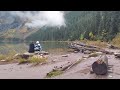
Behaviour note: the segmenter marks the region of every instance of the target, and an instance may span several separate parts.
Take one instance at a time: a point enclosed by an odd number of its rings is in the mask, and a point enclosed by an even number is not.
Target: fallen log
[[[68,63],[63,65],[59,67],[56,67],[52,70],[57,70],[64,71],[68,70],[79,63],[83,60],[85,59],[83,58],[82,58],[78,60],[73,62],[68,62]]]
[[[91,48],[82,46],[76,45],[72,46],[71,47],[71,48],[79,51],[85,50],[84,51],[86,50],[93,51],[99,51],[99,49],[97,48]]]
[[[97,52],[101,52],[107,54],[114,54],[114,53],[103,49],[99,47],[95,46],[88,45],[79,43],[75,43],[71,44],[72,45],[68,48],[71,48],[75,50],[76,51],[77,50],[78,51],[82,51],[84,54],[84,51],[88,51],[95,52],[93,51]]]
[[[68,70],[79,63],[83,60],[85,59],[82,59],[84,58],[80,59],[71,64],[70,66],[65,69],[64,70],[64,71]]]
[[[108,70],[108,59],[106,55],[104,55],[99,58],[101,59],[99,59],[92,64],[92,69],[95,74],[99,75],[103,75],[107,74]]]
[[[119,47],[109,44],[108,45],[107,47],[110,49],[120,49]]]
[[[75,42],[71,45],[75,46],[73,45],[78,45],[83,47],[94,48],[100,48],[98,46],[88,45],[84,43],[80,43],[82,42],[78,43]]]
[[[67,63],[62,65],[58,67],[59,66],[55,66],[53,70],[58,70],[63,71],[67,68],[73,63],[69,62]]]
[[[71,68],[79,63],[83,60],[83,59],[83,58],[76,61],[72,62],[68,62],[68,63],[63,65],[59,67],[55,66],[53,70],[46,74],[46,77],[51,77],[59,75],[63,73]]]
[[[115,58],[120,58],[120,53],[114,53]]]
[[[45,51],[42,51],[38,52],[40,51],[37,52],[36,50],[35,54],[37,54],[48,55],[49,53]]]
[[[87,50],[82,53],[86,54],[90,54],[94,52]]]

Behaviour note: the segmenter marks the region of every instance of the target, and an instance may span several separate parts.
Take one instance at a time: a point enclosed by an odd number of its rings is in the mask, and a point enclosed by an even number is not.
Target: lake
[[[0,54],[5,54],[14,52],[19,53],[23,53],[28,51],[30,42],[25,43],[15,42],[1,42],[0,45]],[[40,42],[41,46],[42,46],[42,50],[47,51],[52,53],[61,52],[62,52],[68,48],[68,43],[66,42]]]

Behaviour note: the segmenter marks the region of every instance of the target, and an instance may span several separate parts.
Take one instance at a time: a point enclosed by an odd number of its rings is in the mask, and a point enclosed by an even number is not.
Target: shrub
[[[97,46],[105,48],[107,46],[107,42],[101,42],[100,40],[94,41],[89,41],[87,40],[86,44],[91,45]]]
[[[47,58],[43,57],[42,58],[38,57],[30,57],[29,59],[30,63],[37,63],[35,64],[43,63],[47,61]]]
[[[113,39],[111,43],[118,47],[120,47],[120,32],[119,35],[118,33],[114,39]]]
[[[56,76],[62,74],[63,72],[59,70],[54,70],[52,71],[48,73],[47,73],[46,77],[48,78]]]
[[[6,58],[6,56],[1,54],[0,56],[0,60],[2,60]]]
[[[29,63],[31,62],[25,59],[19,58],[19,64],[22,64]]]

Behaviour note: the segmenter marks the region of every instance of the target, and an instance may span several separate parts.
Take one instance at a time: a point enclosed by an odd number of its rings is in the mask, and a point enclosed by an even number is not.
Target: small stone
[[[100,52],[96,52],[96,54],[102,55],[104,53]]]
[[[114,76],[110,75],[107,77],[111,78]]]
[[[57,68],[57,66],[54,66],[54,68]]]
[[[68,55],[62,55],[62,57],[68,57]]]
[[[7,60],[1,60],[1,62],[5,62]]]
[[[57,60],[52,60],[52,62],[55,62]]]
[[[85,51],[84,50],[84,54],[91,54],[91,51],[87,51],[89,50]]]
[[[95,72],[91,71],[90,70],[90,74],[93,74]]]
[[[90,56],[87,55],[85,56],[82,57],[84,58],[88,58]]]
[[[74,53],[78,53],[78,51],[74,51]]]

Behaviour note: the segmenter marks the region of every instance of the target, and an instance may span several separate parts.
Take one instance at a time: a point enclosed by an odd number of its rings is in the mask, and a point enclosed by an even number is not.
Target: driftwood
[[[96,46],[87,45],[82,43],[71,43],[69,47],[70,48],[74,49],[76,51],[81,51],[83,54],[85,51],[96,52],[101,52],[107,54],[113,54],[113,52],[108,51]]]
[[[101,59],[99,59],[92,64],[92,69],[95,74],[99,75],[103,75],[107,74],[108,70],[108,59],[106,55],[104,55],[99,58]]]
[[[36,50],[35,54],[47,55],[50,54],[48,52],[44,51],[39,51],[41,52],[37,51]]]
[[[120,58],[120,53],[114,53],[115,58]]]
[[[62,55],[62,57],[68,57],[68,55]]]
[[[91,54],[93,52],[91,51],[87,50],[82,53],[86,54]]]
[[[110,49],[120,49],[119,47],[109,44],[108,45],[107,47]]]
[[[46,78],[47,77],[50,76],[48,77],[59,75],[63,73],[64,72],[65,72],[71,68],[79,63],[83,60],[85,59],[83,58],[82,58],[78,60],[73,62],[69,62],[63,65],[59,66],[60,67],[55,66],[53,70],[46,74]]]
[[[73,62],[68,62],[68,63],[63,65],[59,67],[56,66],[56,68],[55,66],[53,70],[57,70],[64,71],[64,72],[68,70],[79,63],[84,59],[82,58],[78,60]]]

